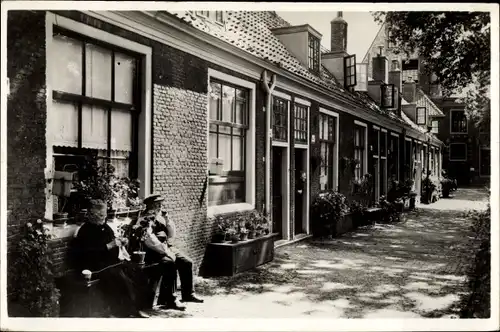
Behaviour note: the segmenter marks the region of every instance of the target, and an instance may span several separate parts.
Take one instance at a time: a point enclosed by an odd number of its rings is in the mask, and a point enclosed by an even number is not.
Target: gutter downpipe
[[[266,139],[265,168],[265,191],[266,195],[265,202],[265,214],[269,219],[270,208],[271,198],[270,200],[271,192],[270,183],[271,159],[270,155],[271,145],[271,115],[272,107],[271,103],[272,99],[272,93],[276,85],[276,74],[272,74],[270,85],[270,87],[268,83],[267,71],[264,69],[262,76],[262,85],[266,93],[266,134]],[[272,228],[272,222],[271,225]]]

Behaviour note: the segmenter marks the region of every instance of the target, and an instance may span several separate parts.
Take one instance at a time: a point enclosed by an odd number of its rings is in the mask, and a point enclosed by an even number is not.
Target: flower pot
[[[234,234],[233,236],[232,234],[230,238],[232,243],[236,243],[239,242],[240,236],[239,238],[238,234]]]
[[[145,258],[146,252],[144,251],[134,251],[133,254],[133,260],[134,262],[142,265],[143,264],[145,264]]]
[[[254,239],[256,236],[256,231],[249,231],[248,235],[248,239]]]
[[[66,222],[68,217],[68,213],[64,212],[60,212],[58,213],[54,213],[53,216],[53,224],[57,226],[58,225],[64,225]]]
[[[240,240],[242,241],[246,241],[248,238],[248,233],[241,233],[240,236]]]

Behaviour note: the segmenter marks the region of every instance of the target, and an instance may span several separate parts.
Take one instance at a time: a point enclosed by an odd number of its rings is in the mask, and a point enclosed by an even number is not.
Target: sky
[[[348,32],[347,51],[350,55],[355,54],[358,62],[362,60],[372,42],[380,28],[380,27],[374,20],[372,16],[369,12],[347,12],[343,11],[343,18],[348,24]],[[330,50],[330,22],[337,16],[337,12],[333,11],[315,12],[277,11],[277,14],[293,25],[309,24],[316,30],[322,34],[321,44]]]

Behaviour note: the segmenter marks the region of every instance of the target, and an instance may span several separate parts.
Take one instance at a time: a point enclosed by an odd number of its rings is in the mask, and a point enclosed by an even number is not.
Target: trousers
[[[172,303],[177,299],[175,294],[176,288],[175,286],[178,272],[181,285],[181,292],[182,298],[187,298],[192,295],[194,291],[193,274],[192,266],[193,267],[192,260],[176,248],[174,247],[170,247],[175,254],[175,262],[171,261],[162,261],[152,269],[153,278],[157,280],[161,277],[163,277],[158,300],[159,305]]]

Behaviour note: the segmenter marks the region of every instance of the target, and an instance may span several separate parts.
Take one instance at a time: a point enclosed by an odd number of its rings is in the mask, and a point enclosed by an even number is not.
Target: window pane
[[[213,133],[210,133],[209,136],[209,160],[211,160],[215,158],[217,158],[217,134]]]
[[[127,177],[129,176],[129,162],[130,152],[124,151],[111,151],[110,155],[111,159],[110,162],[115,168],[115,175],[120,178]]]
[[[50,133],[52,137],[54,145],[59,146],[78,147],[78,108],[74,103],[58,102],[53,99],[51,111],[51,115],[49,119],[50,123]]]
[[[131,112],[122,110],[113,109],[111,113],[111,150],[128,151],[132,151],[132,116]]]
[[[111,78],[112,74],[111,70],[112,52],[109,50],[87,43],[86,46],[86,95],[92,97],[109,100],[111,100],[111,90],[112,80]]]
[[[217,120],[219,119],[218,114],[219,105],[221,93],[221,84],[212,82],[211,85],[211,89],[209,101],[209,107],[210,119]]]
[[[243,164],[243,141],[244,141],[243,137],[239,136],[233,136],[233,165],[232,170],[235,171],[243,170],[244,169]]]
[[[246,104],[243,102],[237,101],[236,104],[236,115],[235,113],[236,118],[235,118],[234,122],[238,124],[246,124],[245,118],[246,110]]]
[[[222,121],[228,122],[232,122],[233,118],[232,114],[235,100],[235,89],[231,87],[226,86],[222,86]]]
[[[53,45],[54,51],[53,56],[49,57],[50,65],[50,74],[52,78],[50,84],[52,85],[52,89],[70,93],[78,94],[82,94],[82,44],[81,42],[62,35],[54,35],[53,40]]]
[[[107,150],[107,134],[108,118],[106,109],[94,106],[83,105],[82,110],[82,147],[86,148],[99,149],[103,149]]]
[[[227,135],[219,135],[219,158],[222,159],[223,163],[223,171],[227,171],[231,170],[231,136]]]
[[[115,101],[125,103],[132,104],[133,102],[134,76],[136,68],[135,67],[135,59],[129,56],[115,52]]]

